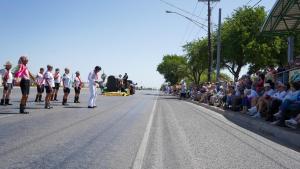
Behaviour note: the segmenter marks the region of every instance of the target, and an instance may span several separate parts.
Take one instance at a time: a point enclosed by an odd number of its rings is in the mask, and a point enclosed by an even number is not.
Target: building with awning
[[[299,33],[300,33],[300,0],[277,0],[261,29],[261,33],[265,34],[274,35],[288,35],[288,62],[290,63],[294,63],[295,59],[294,54],[294,36]]]

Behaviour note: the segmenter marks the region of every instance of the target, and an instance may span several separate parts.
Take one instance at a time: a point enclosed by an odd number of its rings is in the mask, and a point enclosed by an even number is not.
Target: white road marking
[[[138,152],[134,161],[132,169],[141,169],[143,164],[144,157],[146,152],[146,150],[148,143],[150,132],[151,127],[153,122],[154,113],[156,108],[157,101],[157,97],[154,103],[150,117],[145,131],[144,136],[139,148]]]
[[[4,116],[0,116],[0,120],[1,118],[5,118],[10,117],[15,115],[6,115]]]

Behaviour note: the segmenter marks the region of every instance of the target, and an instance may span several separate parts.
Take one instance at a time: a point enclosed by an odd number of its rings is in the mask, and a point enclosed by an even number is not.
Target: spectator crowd
[[[286,75],[287,71],[282,71],[280,67],[276,70],[273,66],[267,69],[269,70],[263,72],[259,71],[252,75],[244,75],[236,81],[213,83],[207,83],[200,85],[195,85],[191,84],[187,89],[186,81],[182,80],[178,85],[174,86],[166,85],[164,90],[168,94],[179,94],[181,99],[184,98],[188,98],[195,101],[219,107],[226,110],[230,110],[243,113],[255,118],[264,120],[276,125],[284,127],[297,128],[300,126],[300,73],[297,71],[289,77],[283,75]]]

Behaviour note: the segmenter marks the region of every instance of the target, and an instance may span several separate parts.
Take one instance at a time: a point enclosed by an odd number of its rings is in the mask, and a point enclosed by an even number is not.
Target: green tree
[[[185,57],[176,55],[165,55],[163,58],[162,62],[157,66],[157,71],[165,77],[166,82],[170,82],[172,86],[173,85],[179,82],[179,81],[187,76],[187,61]]]
[[[234,76],[235,80],[239,78],[240,71],[244,65],[250,64],[250,68],[254,70],[263,68],[268,65],[278,63],[278,57],[280,57],[281,50],[283,45],[282,39],[275,37],[263,37],[260,33],[260,28],[264,22],[266,17],[266,13],[263,7],[259,7],[253,8],[245,6],[237,9],[230,18],[226,18],[226,19],[221,29],[222,35],[222,66],[228,69],[230,73]]]
[[[201,76],[205,70],[207,70],[208,55],[207,52],[208,48],[207,43],[207,38],[203,39],[202,39],[191,42],[183,46],[183,50],[186,52],[187,64],[187,68],[189,76],[193,82],[197,85],[199,85],[201,81]]]

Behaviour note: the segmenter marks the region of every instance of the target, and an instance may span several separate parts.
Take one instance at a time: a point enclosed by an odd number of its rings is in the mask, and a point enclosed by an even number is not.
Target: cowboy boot
[[[0,105],[4,105],[4,99],[1,99]]]
[[[12,105],[10,102],[9,104],[10,100],[10,99],[5,99],[5,105]]]
[[[20,105],[20,114],[29,114],[29,112],[25,111],[25,106],[21,104]]]

